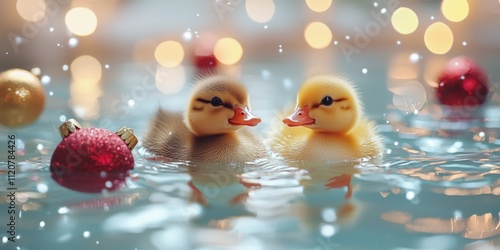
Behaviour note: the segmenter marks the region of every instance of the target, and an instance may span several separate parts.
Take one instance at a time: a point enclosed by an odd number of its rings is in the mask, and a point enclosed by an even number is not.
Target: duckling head
[[[212,75],[201,79],[195,84],[184,120],[187,126],[192,133],[198,136],[204,136],[230,133],[244,126],[256,126],[262,120],[251,113],[250,108],[247,91],[241,82],[231,76]]]
[[[322,75],[307,79],[298,92],[297,101],[297,105],[294,113],[284,119],[283,122],[290,127],[297,126],[303,126],[318,131],[342,134],[346,134],[353,128],[362,112],[362,107],[355,89],[347,79],[336,75]]]

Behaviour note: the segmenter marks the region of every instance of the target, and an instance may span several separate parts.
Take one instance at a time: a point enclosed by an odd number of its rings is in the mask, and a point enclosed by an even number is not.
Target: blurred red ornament
[[[457,57],[450,60],[446,65],[438,80],[437,95],[439,101],[442,104],[455,107],[470,106],[478,106],[483,104],[487,99],[489,92],[489,85],[486,75],[477,63],[466,57]]]
[[[213,54],[205,55],[196,55],[195,53],[194,60],[194,61],[196,68],[201,69],[212,69],[216,67],[217,65],[217,60]]]
[[[200,34],[194,47],[193,54],[193,62],[198,70],[209,70],[213,69],[217,66],[218,62],[214,54],[214,48],[216,43],[218,39],[216,35],[210,32],[205,32]]]
[[[81,126],[75,120],[70,120],[61,125],[60,130],[63,139],[53,153],[50,166],[51,175],[53,179],[61,185],[70,189],[83,192],[100,192],[104,190],[112,191],[118,189],[123,186],[125,179],[128,175],[128,171],[134,168],[134,159],[131,151],[137,143],[137,139],[133,134],[131,130],[123,126],[116,134],[104,129],[96,128],[81,129]]]

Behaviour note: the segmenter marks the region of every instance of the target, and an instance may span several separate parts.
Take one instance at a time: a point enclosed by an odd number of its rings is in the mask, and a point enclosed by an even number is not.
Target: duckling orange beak
[[[308,106],[307,105],[303,108],[297,107],[297,108],[294,113],[284,119],[283,118],[283,123],[290,127],[308,125],[314,124],[315,120],[310,117],[309,114]]]
[[[262,121],[261,120],[261,119],[250,112],[247,107],[243,107],[243,108],[236,105],[234,109],[234,116],[228,120],[230,124],[235,125],[240,125],[255,126]]]

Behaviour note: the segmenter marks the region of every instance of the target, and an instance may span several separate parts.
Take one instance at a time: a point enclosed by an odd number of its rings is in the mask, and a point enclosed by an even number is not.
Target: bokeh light
[[[391,18],[391,21],[392,25],[396,31],[402,34],[410,34],[412,33],[417,29],[419,22],[418,18],[414,11],[408,8],[404,7],[400,7],[395,11],[394,12]]]
[[[68,29],[74,34],[80,36],[87,36],[93,34],[96,29],[98,21],[96,16],[94,12],[87,8],[82,7],[78,7],[72,9],[68,11],[65,17],[65,22]]]
[[[243,49],[239,42],[232,38],[230,38],[226,37],[226,38],[219,39],[215,45],[214,50],[214,54],[218,61],[226,65],[232,65],[238,62],[241,58],[243,54]]]
[[[407,112],[412,112],[415,110],[419,110],[426,103],[426,95],[425,90],[421,84],[416,80],[419,74],[419,68],[417,64],[410,61],[411,53],[396,53],[391,59],[389,65],[387,87],[389,91],[393,93],[393,105],[400,110]]]
[[[100,62],[95,58],[88,55],[84,55],[77,58],[72,62],[70,67],[72,76],[74,81],[83,82],[93,83],[97,83],[100,81],[102,74],[102,68]]]
[[[16,4],[16,8],[19,15],[25,20],[31,22],[37,22],[41,20],[45,17],[46,5],[46,4],[44,0],[17,0]]]
[[[165,67],[174,67],[180,65],[184,58],[184,50],[182,46],[179,42],[173,41],[165,41],[158,45],[154,53],[156,59],[158,63]]]
[[[469,5],[467,1],[468,0],[443,0],[441,7],[441,10],[446,19],[453,22],[459,22],[463,20],[468,16],[469,12]]]
[[[416,79],[419,74],[418,68],[419,69],[418,65],[411,63],[408,59],[411,55],[408,53],[398,53],[392,57],[389,64],[388,72],[388,76],[389,80],[405,80]],[[392,86],[388,85],[389,89]]]
[[[184,66],[180,65],[176,67],[161,67],[161,66],[157,68],[155,77],[156,83],[157,88],[163,93],[168,94],[175,94],[179,92],[183,87],[185,83],[186,77]]]
[[[77,118],[84,119],[97,119],[100,115],[100,106],[99,97],[103,94],[101,85],[95,83],[95,82],[84,80],[76,79],[71,82],[70,87],[70,98],[69,102],[73,111]]]
[[[393,105],[397,108],[403,111],[408,112],[414,112],[415,110],[419,110],[423,107],[426,102],[426,93],[424,88],[420,82],[416,81],[408,81],[394,86],[390,90],[393,94]]]
[[[84,119],[97,119],[100,115],[100,107],[99,98],[102,94],[102,88],[100,84],[98,84],[102,75],[102,68],[100,62],[95,58],[88,55],[84,55],[74,59],[70,66],[72,78],[72,80],[70,87],[70,96],[71,94],[70,103],[72,109],[77,118]]]
[[[321,22],[311,22],[306,28],[304,32],[304,36],[306,40],[307,43],[313,48],[317,49],[321,49],[326,47],[331,43],[332,39],[332,34],[330,30],[327,25]]]
[[[453,42],[453,34],[450,28],[445,24],[441,22],[437,22],[430,25],[425,32],[424,37],[424,41],[427,48],[433,53],[441,55],[447,53],[451,49]]]
[[[273,1],[274,0],[246,0],[245,3],[247,15],[254,21],[259,23],[263,23],[267,22],[271,20],[275,12],[275,5]]]
[[[318,12],[323,12],[327,10],[331,5],[332,4],[332,0],[306,0],[306,3],[309,8],[313,11]]]

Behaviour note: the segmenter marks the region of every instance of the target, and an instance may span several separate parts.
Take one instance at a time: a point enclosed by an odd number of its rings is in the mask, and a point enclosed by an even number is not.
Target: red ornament
[[[472,106],[472,107],[482,105],[487,99],[489,92],[489,85],[485,72],[473,61],[466,57],[457,57],[450,60],[446,65],[438,80],[437,95],[439,101],[442,104],[455,107]]]
[[[200,34],[194,47],[193,52],[193,62],[198,70],[211,70],[216,68],[218,63],[217,59],[214,55],[214,48],[216,43],[218,39],[216,35],[209,32],[205,32]]]
[[[128,175],[128,171],[134,168],[134,160],[131,150],[138,141],[128,128],[122,128],[116,134],[104,129],[96,128],[81,129],[78,123],[73,120],[76,123],[72,129],[68,125],[69,121],[63,124],[60,128],[64,138],[54,151],[51,161],[50,168],[52,178],[61,185],[74,190],[85,192],[100,192],[104,190],[112,191],[120,188]]]
[[[217,60],[213,54],[205,55],[197,55],[195,53],[194,57],[194,60],[196,68],[199,69],[214,69],[217,65]]]

